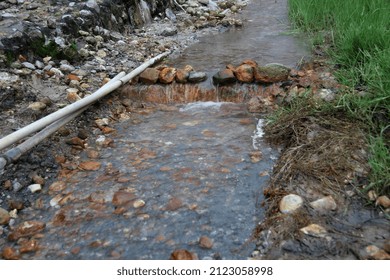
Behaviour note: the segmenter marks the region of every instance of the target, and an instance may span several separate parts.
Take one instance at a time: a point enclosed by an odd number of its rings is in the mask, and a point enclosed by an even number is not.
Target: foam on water
[[[210,109],[215,110],[219,110],[223,104],[227,104],[223,102],[218,102],[208,101],[206,102],[198,102],[190,103],[186,105],[182,108],[181,107],[180,112],[191,112],[205,110],[205,109],[210,110]]]
[[[260,147],[259,142],[263,138],[264,134],[263,128],[264,124],[264,119],[259,119],[257,123],[256,129],[255,129],[253,137],[252,135],[252,140],[253,148],[257,150]]]

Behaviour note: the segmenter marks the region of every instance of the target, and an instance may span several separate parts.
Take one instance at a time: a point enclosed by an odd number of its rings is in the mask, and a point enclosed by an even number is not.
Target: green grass
[[[335,111],[343,111],[350,117],[360,121],[367,130],[369,136],[367,140],[370,145],[370,156],[369,163],[371,167],[370,183],[379,194],[390,194],[390,155],[389,151],[390,95],[390,0],[289,0],[289,16],[294,26],[298,29],[309,34],[314,45],[318,45],[325,48],[331,60],[338,69],[336,74],[340,82],[348,86],[351,90],[342,95],[334,107]],[[363,91],[366,93],[358,95],[354,89]],[[329,105],[325,110],[329,111]]]

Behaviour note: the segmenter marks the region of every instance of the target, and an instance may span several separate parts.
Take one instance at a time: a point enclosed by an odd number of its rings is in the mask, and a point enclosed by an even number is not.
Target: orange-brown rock
[[[10,216],[7,210],[6,210],[2,208],[0,208],[0,225],[4,225],[8,224],[9,220],[10,220]]]
[[[175,78],[176,82],[181,83],[186,83],[188,80],[189,75],[189,71],[187,71],[184,69],[177,69],[176,73],[176,77]]]
[[[113,197],[112,202],[114,206],[122,206],[127,204],[132,201],[136,199],[136,195],[132,192],[129,192],[124,190],[120,190],[115,193]]]
[[[19,251],[22,254],[26,253],[33,252],[37,251],[39,249],[38,242],[36,239],[32,239],[22,243],[20,248]]]
[[[5,247],[2,252],[2,257],[7,260],[17,260],[21,257],[20,256],[18,252],[18,251],[11,247]]]
[[[85,142],[81,139],[78,137],[72,137],[74,138],[67,139],[66,142],[68,145],[79,146],[84,148],[84,144]]]
[[[198,259],[196,255],[197,254],[195,254],[184,249],[178,249],[171,253],[170,260],[196,260]]]
[[[236,68],[234,73],[235,73],[236,78],[241,82],[249,83],[253,82],[254,78],[254,68],[250,65],[246,64],[242,64]]]
[[[49,194],[57,193],[62,191],[63,190],[67,187],[66,183],[61,181],[57,181],[57,182],[52,183],[49,188]]]
[[[79,168],[83,170],[90,171],[95,171],[101,168],[101,164],[100,162],[92,161],[84,161],[86,162],[82,162],[79,164]]]
[[[159,78],[160,71],[155,68],[148,68],[140,74],[139,79],[142,82],[148,84],[153,84],[157,82]]]
[[[260,66],[256,68],[255,69],[254,74],[255,80],[256,82],[267,83],[272,83],[279,82],[287,80],[290,72],[289,68],[283,65],[275,63],[271,63],[273,64],[268,64],[264,66]]]
[[[34,221],[27,221],[16,227],[7,238],[11,241],[13,241],[17,240],[22,237],[30,237],[44,230],[46,226],[46,224],[42,222],[32,220]]]
[[[171,67],[167,67],[163,69],[162,69],[159,74],[159,82],[163,83],[164,84],[168,84],[172,83],[175,79],[176,73],[176,69]]]
[[[243,61],[242,61],[241,65],[246,64],[252,66],[254,68],[258,67],[258,66],[257,62],[253,60],[248,59]]]
[[[211,239],[206,236],[201,236],[199,240],[199,246],[206,249],[211,249],[213,247],[213,243]]]

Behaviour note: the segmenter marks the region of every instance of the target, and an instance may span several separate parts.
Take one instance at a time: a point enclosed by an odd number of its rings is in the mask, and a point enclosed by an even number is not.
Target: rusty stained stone
[[[166,67],[161,70],[159,74],[159,82],[163,83],[164,84],[168,84],[172,83],[175,79],[176,73],[176,69],[171,67]]]
[[[182,200],[176,197],[172,197],[168,202],[165,209],[169,211],[175,211],[184,206]]]
[[[259,66],[255,69],[254,73],[254,77],[256,82],[267,83],[272,83],[279,82],[287,80],[289,75],[290,69],[287,67],[283,65],[275,63],[271,63],[273,64],[268,64],[264,66]]]
[[[139,80],[144,83],[147,84],[154,84],[158,81],[159,77],[160,71],[155,68],[148,68],[139,75]]]
[[[105,126],[101,128],[101,130],[104,134],[108,134],[112,133],[116,131],[115,129],[107,126]]]
[[[63,191],[67,186],[65,182],[61,181],[57,181],[57,182],[52,183],[49,188],[49,194],[57,193]]]
[[[250,156],[251,161],[252,163],[256,163],[261,161],[263,156],[262,152],[258,150],[259,151],[254,151],[249,154]]]
[[[175,79],[177,83],[186,83],[188,80],[189,74],[190,72],[184,69],[177,69],[176,74],[176,75]]]
[[[32,239],[22,243],[20,249],[19,247],[19,251],[21,254],[33,252],[37,251],[39,249],[39,245],[37,240],[36,239]]]
[[[87,157],[91,159],[96,159],[100,157],[100,153],[98,151],[91,149],[89,149],[85,152],[87,153]]]
[[[236,68],[234,73],[238,81],[246,83],[250,83],[254,81],[254,70],[252,66],[247,64],[242,64]]]
[[[198,258],[196,254],[184,249],[178,249],[171,253],[170,260],[197,260]]]
[[[68,139],[66,141],[65,140],[66,144],[74,146],[79,146],[83,148],[85,147],[85,143],[84,140],[83,140],[78,137],[75,137]]]
[[[24,208],[24,206],[23,201],[15,199],[12,199],[8,201],[9,209],[15,209],[20,210]],[[1,207],[0,210],[1,212]],[[1,221],[0,223],[1,225]]]
[[[117,207],[119,206],[123,206],[136,199],[136,195],[132,192],[127,191],[123,190],[118,190],[114,195],[112,201],[113,205]]]
[[[201,236],[199,240],[199,246],[206,249],[211,249],[213,246],[213,241],[209,238],[206,236]]]
[[[86,171],[95,171],[100,169],[101,165],[101,163],[100,162],[92,161],[84,161],[86,162],[82,162],[79,164],[79,168]]]
[[[18,251],[15,248],[7,246],[6,248],[5,246],[2,252],[2,257],[7,260],[16,260],[20,259],[20,255]]]
[[[33,220],[31,221],[26,221],[20,225],[15,228],[8,237],[9,241],[13,241],[17,240],[22,237],[30,237],[44,230],[46,226],[46,224],[42,222]]]
[[[254,68],[258,67],[258,63],[256,61],[249,59],[245,59],[247,60],[242,61],[241,65],[244,65],[245,64],[250,66]]]
[[[10,216],[7,210],[6,210],[2,208],[0,208],[0,225],[4,225],[8,224],[8,223],[10,220]]]

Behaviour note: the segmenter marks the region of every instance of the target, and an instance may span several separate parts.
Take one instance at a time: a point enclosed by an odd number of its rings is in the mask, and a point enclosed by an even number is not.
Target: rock
[[[65,143],[69,145],[76,146],[78,146],[84,148],[84,141],[78,137],[73,137],[71,138],[66,140]]]
[[[27,62],[23,62],[22,65],[26,68],[31,70],[35,70],[37,68],[31,63]]]
[[[174,211],[179,209],[179,208],[183,207],[183,203],[182,200],[176,197],[174,197],[170,199],[166,206],[166,210],[170,211]]]
[[[188,80],[189,82],[193,82],[193,83],[205,81],[207,78],[207,77],[206,73],[202,72],[198,72],[193,71],[189,72]]]
[[[42,190],[42,186],[39,184],[31,184],[33,185],[29,185],[28,188],[31,192],[32,193],[34,193]]]
[[[273,64],[268,64],[264,66],[259,66],[255,69],[254,73],[255,81],[257,82],[268,83],[272,83],[284,81],[288,79],[290,68],[287,67],[283,65],[275,63],[271,63]]]
[[[15,228],[7,238],[11,241],[15,241],[23,237],[30,237],[44,230],[46,226],[46,224],[42,222],[32,220],[34,221],[26,221],[20,225]]]
[[[144,207],[146,203],[144,203],[146,202],[140,199],[138,199],[133,202],[133,207],[137,209],[138,208]]]
[[[179,32],[178,31],[176,27],[170,28],[172,27],[166,27],[168,28],[164,28],[164,29],[160,34],[161,36],[165,36],[166,37],[175,35]]]
[[[378,197],[376,200],[376,201],[375,205],[379,205],[385,208],[385,209],[390,208],[390,199],[386,196],[385,195]]]
[[[370,245],[366,247],[365,248],[363,254],[362,254],[364,259],[385,260],[390,260],[390,254],[387,253],[383,250],[374,245]]]
[[[142,82],[148,84],[155,84],[158,80],[159,79],[160,71],[154,68],[148,68],[140,74],[139,79]]]
[[[36,174],[32,176],[32,178],[33,182],[37,184],[44,185],[45,183],[44,177],[43,179],[41,176],[40,176]]]
[[[170,260],[197,260],[198,258],[196,254],[188,251],[184,249],[178,249],[171,253]]]
[[[290,194],[285,196],[284,196],[280,202],[279,207],[280,211],[285,214],[292,213],[303,205],[303,199],[299,196],[294,194]]]
[[[176,74],[176,75],[175,79],[177,83],[186,83],[188,81],[189,73],[191,72],[184,70],[186,69],[177,69]]]
[[[117,207],[120,206],[126,205],[128,203],[132,201],[137,198],[133,192],[126,191],[124,190],[120,190],[115,193],[112,200],[113,205]]]
[[[42,111],[48,106],[44,103],[42,102],[35,102],[31,104],[27,107],[30,109],[34,111]]]
[[[75,88],[68,88],[67,90],[66,88],[67,96],[68,97],[66,97],[69,102],[73,103],[79,100],[81,100],[81,98],[78,94],[79,90]]]
[[[213,81],[214,84],[221,85],[225,85],[233,83],[235,83],[237,80],[232,70],[230,69],[225,69],[218,72],[212,77]]]
[[[206,236],[201,236],[199,240],[199,246],[206,249],[211,249],[213,247],[213,243],[211,239]]]
[[[26,242],[23,242],[19,250],[19,251],[21,254],[33,252],[37,251],[39,249],[38,242],[37,240],[33,239],[30,240]]]
[[[9,220],[10,220],[10,216],[7,210],[6,210],[2,208],[0,208],[0,225],[4,225],[8,224]]]
[[[321,226],[317,224],[310,224],[310,225],[300,229],[300,231],[301,231],[305,234],[316,237],[325,237],[327,233],[326,229]]]
[[[176,69],[171,67],[166,67],[161,70],[159,74],[159,82],[163,83],[164,84],[169,84],[173,82],[175,78],[176,73]]]
[[[101,165],[101,163],[100,162],[92,161],[84,161],[86,162],[82,162],[79,164],[79,168],[86,171],[95,171],[100,169]]]
[[[253,82],[254,78],[254,68],[250,65],[246,64],[242,64],[236,68],[234,73],[236,77],[240,82],[249,83]]]
[[[63,72],[71,72],[75,70],[75,67],[71,65],[67,64],[61,64],[60,66],[60,70]]]
[[[16,192],[23,188],[23,185],[17,181],[14,181],[12,184],[13,191]]]
[[[322,212],[333,210],[335,210],[337,209],[337,205],[335,201],[332,196],[328,196],[324,197],[315,201],[311,202],[310,205],[312,207],[316,210]]]
[[[20,210],[24,208],[24,206],[23,201],[14,199],[12,199],[8,201],[9,210],[10,209],[15,209]],[[1,221],[0,223],[1,225]]]
[[[18,251],[11,247],[7,246],[6,248],[5,246],[2,252],[2,257],[7,260],[16,260],[20,259],[20,255]]]
[[[260,162],[262,158],[262,156],[263,156],[261,151],[257,150],[259,151],[254,151],[250,153],[251,162],[254,163]]]
[[[369,200],[372,201],[377,201],[375,200],[379,197],[378,196],[374,190],[370,190],[367,195],[368,195]]]

